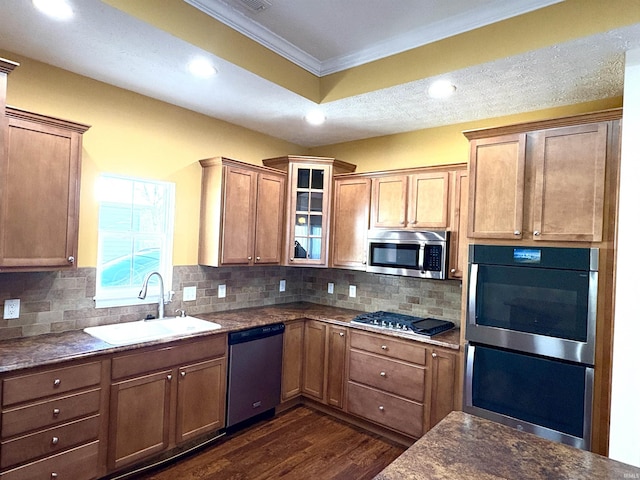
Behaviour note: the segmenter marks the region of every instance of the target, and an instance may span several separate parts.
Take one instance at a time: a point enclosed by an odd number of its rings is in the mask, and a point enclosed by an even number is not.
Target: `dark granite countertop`
[[[192,335],[188,338],[211,335],[217,335],[262,325],[304,319],[318,320],[410,339],[449,349],[459,350],[459,329],[455,329],[430,338],[398,332],[381,331],[372,327],[350,322],[354,317],[365,312],[305,302],[298,302],[197,315],[196,317],[221,324],[222,328],[218,330]],[[0,374],[21,369],[55,364],[66,361],[87,358],[98,355],[137,349],[153,345],[163,344],[176,341],[176,337],[123,346],[110,345],[81,331],[73,331],[56,334],[51,334],[0,341]]]
[[[504,479],[509,480],[522,479],[541,480],[578,479],[619,480],[640,478],[640,469],[596,454],[544,439],[528,433],[465,413],[457,411],[451,413],[373,479],[376,480],[433,480],[456,479],[491,480]]]

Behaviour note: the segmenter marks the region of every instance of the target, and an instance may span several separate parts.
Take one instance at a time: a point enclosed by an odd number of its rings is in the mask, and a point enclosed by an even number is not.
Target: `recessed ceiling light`
[[[207,78],[217,74],[217,70],[207,59],[201,58],[196,58],[189,63],[188,67],[190,72],[194,75],[201,78]]]
[[[447,80],[439,80],[432,83],[428,89],[428,95],[433,98],[446,98],[453,94],[457,87]]]
[[[308,123],[312,125],[320,125],[324,123],[326,119],[326,115],[322,111],[318,110],[313,110],[309,112],[304,117],[307,122]]]
[[[48,16],[58,20],[65,20],[70,19],[73,15],[73,10],[67,0],[32,0],[33,5],[39,10]]]

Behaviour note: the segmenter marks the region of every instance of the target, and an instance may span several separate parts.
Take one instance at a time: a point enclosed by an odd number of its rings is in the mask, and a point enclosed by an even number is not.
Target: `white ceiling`
[[[3,0],[0,2],[0,17],[13,19],[0,25],[0,48],[92,78],[301,145],[318,146],[583,102],[623,95],[624,51],[640,47],[640,24],[430,78],[420,80],[319,105],[97,0],[70,0],[76,16],[68,22],[56,22],[41,15],[25,0]],[[273,6],[258,14],[249,14],[247,9],[222,5],[236,0],[197,0],[202,8],[225,7],[228,16],[237,17],[241,9],[255,27],[252,39],[271,31],[261,42],[268,44],[274,37],[284,40],[276,50],[283,55],[297,54],[319,71],[344,68],[555,2],[526,0],[504,2],[490,0],[268,0]],[[187,72],[187,60],[201,55],[212,60],[220,72],[210,80],[195,79]],[[457,85],[456,95],[447,100],[432,100],[425,95],[426,88],[435,78],[448,77]],[[307,126],[302,117],[310,108],[319,107],[327,114],[327,122],[319,127]]]

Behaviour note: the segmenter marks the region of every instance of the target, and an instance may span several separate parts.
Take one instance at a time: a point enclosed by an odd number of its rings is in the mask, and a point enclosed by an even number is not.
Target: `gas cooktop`
[[[428,336],[432,336],[454,328],[455,325],[451,322],[432,318],[424,318],[390,312],[378,311],[358,315],[351,321],[382,329],[407,332]]]

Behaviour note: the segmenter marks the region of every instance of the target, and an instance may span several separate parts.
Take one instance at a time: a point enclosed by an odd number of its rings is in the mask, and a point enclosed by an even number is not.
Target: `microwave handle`
[[[426,271],[425,268],[424,260],[425,256],[425,244],[420,242],[420,246],[418,254],[419,254],[418,261],[418,265],[421,272],[423,273]]]
[[[478,264],[471,264],[469,279],[468,292],[467,320],[467,325],[476,325],[476,299],[477,291],[478,269]]]

